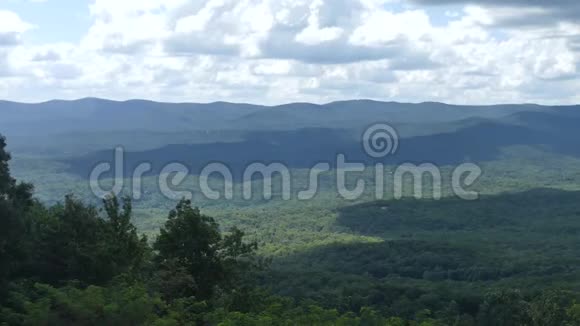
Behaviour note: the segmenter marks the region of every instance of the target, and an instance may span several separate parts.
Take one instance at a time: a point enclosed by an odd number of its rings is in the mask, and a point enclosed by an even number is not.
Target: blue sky
[[[25,41],[35,44],[41,44],[55,42],[78,42],[88,30],[91,24],[91,19],[89,11],[89,0],[51,0],[41,1],[19,0],[0,0],[0,8],[18,13],[23,20],[37,26],[25,35]]]
[[[0,0],[0,98],[30,102],[61,98],[69,99],[93,96],[117,99],[142,98],[166,101],[235,101],[272,104],[300,101],[323,102],[355,98],[419,102],[424,101],[477,104],[533,102],[547,104],[580,103],[580,21],[580,4],[567,0],[536,1],[512,0],[211,0]]]

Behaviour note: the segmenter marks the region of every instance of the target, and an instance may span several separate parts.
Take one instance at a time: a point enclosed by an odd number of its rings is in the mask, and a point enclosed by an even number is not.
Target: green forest
[[[580,326],[580,0],[0,0],[0,326]]]
[[[546,156],[538,166],[527,164],[527,170],[510,163],[495,162],[486,169],[501,175],[503,179],[483,179],[478,186],[483,190],[479,201],[467,202],[449,196],[439,201],[414,199],[375,201],[363,200],[345,205],[331,200],[326,192],[311,203],[281,202],[259,203],[233,207],[206,204],[203,213],[192,201],[183,200],[165,211],[166,202],[156,206],[147,201],[135,210],[129,198],[108,197],[101,203],[86,200],[86,194],[70,194],[50,205],[35,198],[32,184],[17,181],[10,173],[10,156],[3,137],[0,142],[0,323],[4,325],[580,325],[580,247],[576,241],[580,230],[580,192],[565,185],[573,184],[573,174],[558,176],[544,172],[534,180],[521,179],[522,174],[531,174],[543,164],[554,164]],[[549,188],[535,188],[545,179]],[[524,191],[501,192],[513,187]],[[573,164],[560,160],[559,165]]]
[[[0,326],[580,326],[580,0],[0,0]]]

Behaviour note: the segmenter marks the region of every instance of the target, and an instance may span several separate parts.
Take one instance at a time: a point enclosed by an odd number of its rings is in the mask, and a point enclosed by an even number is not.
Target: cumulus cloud
[[[24,37],[33,27],[13,13],[0,13],[0,43],[0,83],[3,87],[0,96],[29,100],[36,95],[38,101],[56,97],[69,98],[95,96],[120,99],[137,98],[176,101],[211,101],[222,100],[274,104],[293,101],[323,102],[351,98],[365,98],[406,101],[440,101],[461,103],[538,102],[549,103],[571,103],[580,100],[573,90],[579,88],[580,50],[580,28],[578,21],[559,12],[576,10],[576,1],[557,0],[550,3],[535,1],[532,7],[522,0],[493,1],[427,0],[147,0],[138,1],[93,0],[90,6],[91,25],[79,42],[51,44],[27,44]],[[432,5],[455,5],[441,16],[432,10]],[[556,13],[557,18],[547,17],[548,13]]]
[[[7,56],[5,52],[4,51],[0,51],[0,78],[5,77],[11,76],[12,74],[11,68],[7,61]]]
[[[25,22],[14,12],[4,10],[0,10],[0,46],[13,46],[19,44],[21,41],[22,34],[33,27],[32,25]]]
[[[39,62],[44,61],[58,61],[62,58],[61,57],[56,51],[50,50],[43,51],[41,50],[34,54],[33,53],[32,61],[37,61]]]
[[[401,14],[395,14],[382,10],[382,17],[375,17],[374,13],[379,7],[364,2],[352,1],[249,1],[219,0],[193,6],[189,4],[174,9],[181,14],[171,15],[167,25],[174,27],[164,42],[166,52],[182,55],[206,54],[236,56],[245,58],[286,59],[312,63],[345,63],[374,60],[403,55],[414,52],[409,41],[417,39],[423,31],[416,30],[419,25],[423,27],[429,26],[427,15],[416,12],[405,12]]]
[[[452,4],[457,5],[473,4],[483,6],[493,7],[496,14],[495,23],[503,25],[513,25],[517,26],[526,25],[538,25],[553,24],[557,25],[563,21],[568,21],[577,22],[580,15],[580,2],[573,0],[537,0],[533,1],[527,0],[410,0],[415,3],[425,5],[448,5]]]

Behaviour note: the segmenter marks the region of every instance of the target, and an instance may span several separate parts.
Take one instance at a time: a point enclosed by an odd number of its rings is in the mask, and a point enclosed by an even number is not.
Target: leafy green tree
[[[235,229],[228,235],[222,237],[217,223],[211,217],[201,214],[198,208],[192,208],[191,201],[183,200],[169,213],[168,220],[160,232],[153,249],[158,250],[157,263],[161,270],[168,268],[174,269],[169,273],[178,273],[180,269],[185,270],[192,278],[192,283],[188,288],[193,289],[187,294],[202,300],[211,298],[217,287],[226,290],[235,287],[235,283],[240,277],[241,271],[248,267],[257,247],[255,243],[244,243],[243,238],[244,234],[240,231]]]
[[[103,200],[104,209],[106,213],[106,224],[108,236],[109,238],[107,242],[109,252],[115,268],[114,274],[127,273],[138,274],[149,257],[149,251],[148,241],[146,236],[139,238],[136,227],[132,223],[132,204],[129,197],[123,198],[123,203],[122,208],[117,197],[111,195]]]
[[[10,192],[11,187],[13,186],[14,180],[10,175],[9,162],[11,158],[10,154],[6,150],[6,139],[2,136],[0,136],[0,194],[2,194],[5,200],[7,198],[4,196]]]
[[[574,302],[571,306],[566,309],[566,313],[568,321],[566,324],[568,326],[576,326],[580,325],[580,304]]]
[[[37,237],[35,247],[35,268],[38,281],[56,284],[63,281],[78,280],[89,284],[102,285],[119,275],[125,273],[134,274],[139,272],[146,260],[148,252],[148,246],[145,238],[140,239],[135,228],[130,222],[132,212],[130,203],[126,198],[122,210],[117,197],[110,197],[104,200],[106,216],[102,218],[96,208],[92,206],[87,206],[72,196],[66,196],[64,204],[49,208],[46,218],[35,218],[35,225]]]
[[[160,320],[159,311],[165,311],[166,306],[159,297],[149,294],[143,284],[117,284],[106,287],[90,286],[83,289],[71,285],[59,288],[44,284],[37,283],[25,292],[13,297],[21,311],[5,309],[0,316],[0,323],[5,322],[11,325],[96,325],[147,325]]]
[[[38,231],[38,240],[36,244],[37,277],[39,281],[55,284],[69,280],[78,280],[90,284],[102,284],[113,276],[109,271],[110,257],[106,250],[108,246],[105,241],[105,221],[98,216],[98,210],[94,207],[85,205],[79,200],[70,195],[65,198],[64,203],[48,209],[48,216],[42,220],[36,220],[36,227]]]
[[[26,249],[27,231],[26,213],[33,203],[32,198],[32,185],[23,183],[18,183],[10,176],[9,162],[11,158],[10,154],[6,150],[6,142],[4,137],[0,136],[0,299],[2,296],[2,292],[5,291],[8,280],[22,267],[23,260],[25,260],[27,255]]]
[[[478,324],[482,326],[510,326],[531,325],[531,319],[529,315],[529,303],[524,300],[520,291],[514,290],[501,290],[499,291],[491,292],[485,296],[484,301],[480,308],[478,316]]]
[[[530,311],[531,325],[535,326],[552,325],[564,325],[568,318],[566,308],[570,304],[565,294],[559,291],[545,291],[531,302],[529,307]]]

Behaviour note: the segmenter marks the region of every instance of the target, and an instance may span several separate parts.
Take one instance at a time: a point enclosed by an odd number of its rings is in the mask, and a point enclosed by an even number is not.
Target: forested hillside
[[[528,105],[473,107],[429,103],[413,104],[353,101],[317,105],[302,103],[270,107],[224,103],[200,104],[171,104],[142,101],[117,102],[93,99],[56,101],[38,104],[0,102],[0,131],[8,136],[0,142],[0,324],[19,325],[580,325],[580,246],[577,240],[580,229],[580,117],[576,107],[547,107]],[[375,164],[381,163],[387,184],[392,184],[397,165],[407,162],[436,164],[444,180],[441,200],[431,197],[432,183],[427,177],[425,197],[415,200],[412,182],[404,183],[404,199],[396,200],[391,188],[380,201],[373,194]],[[240,197],[242,186],[239,179],[246,165],[255,162],[282,162],[288,167],[293,187],[293,198],[285,201],[280,188],[274,187],[272,199]],[[117,196],[98,199],[89,187],[89,173],[100,161],[114,164],[115,146],[124,147],[125,186]],[[234,174],[234,199],[211,200],[199,194],[200,169],[216,160],[228,166]],[[370,123],[387,122],[399,132],[398,152],[381,159],[369,157],[361,145],[361,135]],[[347,183],[353,188],[358,178],[369,187],[357,200],[338,197],[334,166],[338,153],[366,167]],[[466,162],[479,164],[484,174],[468,189],[479,193],[479,200],[465,201],[455,196],[449,181],[455,166]],[[192,190],[193,199],[169,198],[160,191],[159,175],[165,165],[179,161],[189,168],[189,173],[174,190]],[[308,186],[309,169],[318,162],[330,162],[331,170],[320,174],[318,191],[311,200],[299,200],[294,195]],[[143,161],[153,166],[143,177],[141,198],[133,199],[131,173]],[[100,181],[110,190],[114,175],[112,171]],[[225,186],[212,178],[216,189]]]
[[[250,241],[240,229],[221,230],[214,219],[201,213],[190,201],[183,200],[171,211],[155,239],[139,236],[131,221],[134,217],[130,199],[105,198],[100,210],[68,195],[61,204],[48,207],[32,198],[32,185],[15,181],[10,174],[5,140],[0,137],[0,219],[2,236],[0,244],[0,323],[10,325],[402,325],[579,325],[580,306],[574,302],[580,295],[577,289],[578,254],[566,250],[567,238],[576,235],[580,228],[571,218],[580,216],[580,206],[575,193],[548,192],[486,199],[474,206],[446,201],[440,204],[400,202],[384,211],[389,202],[346,208],[338,222],[357,232],[386,235],[384,239],[358,243],[325,245],[299,254],[285,255],[273,260],[272,256],[259,254],[258,242]],[[531,238],[501,238],[487,243],[474,241],[473,235],[501,234],[512,236],[527,229]],[[530,245],[536,240],[543,242],[552,238],[553,253],[544,251],[539,256]],[[448,241],[445,232],[467,233]],[[437,229],[444,238],[420,233]],[[536,205],[544,213],[539,215],[532,207],[522,208],[524,204]],[[433,214],[433,220],[421,218],[421,210]],[[466,220],[455,220],[451,215],[471,217]],[[537,227],[521,220],[537,221]],[[399,240],[391,240],[397,232],[401,232]],[[552,216],[563,219],[547,221]],[[405,222],[395,216],[406,216]],[[502,252],[508,245],[511,252]]]

